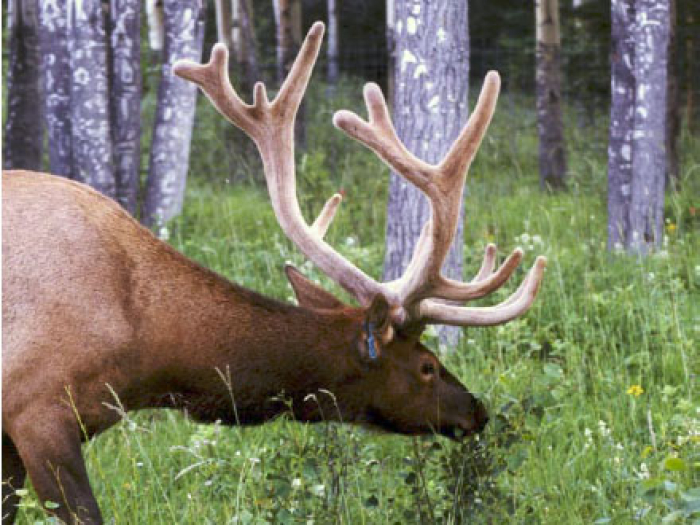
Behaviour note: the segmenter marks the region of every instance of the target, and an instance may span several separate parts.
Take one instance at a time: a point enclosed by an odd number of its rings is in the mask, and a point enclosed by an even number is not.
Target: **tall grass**
[[[664,251],[642,260],[605,251],[606,125],[593,129],[568,128],[570,191],[552,196],[537,190],[535,118],[528,100],[506,95],[470,174],[466,204],[465,251],[468,274],[476,271],[485,243],[494,241],[505,254],[519,244],[527,249],[525,267],[541,252],[550,260],[542,292],[532,310],[521,319],[501,327],[464,330],[458,349],[440,349],[449,368],[488,404],[493,419],[482,437],[460,444],[433,437],[411,438],[374,434],[361,429],[334,424],[308,426],[283,418],[261,427],[245,429],[198,425],[171,411],[137,413],[85,446],[93,487],[106,517],[117,523],[559,523],[698,522],[700,518],[700,226],[700,140],[683,136],[683,191],[667,193]],[[202,106],[195,136],[192,173],[183,217],[171,225],[170,242],[183,252],[241,284],[278,298],[291,300],[291,289],[283,278],[282,265],[288,259],[341,296],[341,291],[301,257],[280,232],[255,172],[257,161],[246,155],[207,106]],[[347,196],[329,234],[329,241],[373,276],[381,275],[387,183],[386,169],[370,154],[329,128],[331,105],[316,90],[309,106],[309,148],[298,159],[302,207],[310,219],[331,192],[343,188]],[[24,498],[20,524],[45,520],[31,491]],[[351,85],[333,105],[359,108],[359,88]],[[512,291],[512,284],[485,302],[495,302]],[[437,338],[429,331],[424,340],[437,349]],[[511,279],[520,282],[525,269]]]

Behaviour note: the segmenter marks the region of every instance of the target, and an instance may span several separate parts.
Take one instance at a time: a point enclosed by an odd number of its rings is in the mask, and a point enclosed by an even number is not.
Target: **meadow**
[[[469,177],[464,242],[467,276],[477,271],[485,243],[496,242],[502,255],[521,245],[526,251],[525,261],[508,286],[480,304],[493,304],[509,294],[539,253],[550,259],[542,291],[533,309],[519,320],[500,327],[465,329],[457,348],[441,348],[433,330],[423,337],[470,390],[479,394],[488,406],[492,419],[483,435],[458,444],[438,437],[412,438],[383,435],[339,424],[302,425],[285,416],[262,427],[244,429],[198,425],[177,412],[157,411],[125,414],[123,422],[84,446],[93,487],[106,519],[117,524],[400,523],[700,523],[700,139],[682,134],[682,189],[667,191],[664,249],[644,259],[606,251],[606,118],[581,126],[573,109],[568,114],[569,191],[551,195],[538,189],[535,115],[531,99],[505,94]],[[309,264],[280,232],[262,187],[260,167],[250,148],[201,99],[184,214],[166,228],[169,242],[187,255],[242,285],[284,300],[294,300],[282,270],[288,260],[341,296],[341,291]],[[381,276],[388,172],[372,154],[330,127],[331,112],[341,106],[361,110],[358,85],[341,86],[334,101],[325,100],[322,86],[312,87],[306,152],[297,154],[300,200],[309,219],[332,192],[342,189],[346,196],[327,239],[372,276]],[[48,523],[31,489],[24,489],[18,523]]]

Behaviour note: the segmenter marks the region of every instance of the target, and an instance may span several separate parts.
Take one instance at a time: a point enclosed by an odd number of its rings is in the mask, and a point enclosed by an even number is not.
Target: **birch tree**
[[[666,141],[667,63],[670,16],[668,0],[612,0],[612,99],[608,170],[609,183],[608,204],[608,246],[612,249],[624,249],[633,254],[644,255],[661,245],[663,230],[663,210],[666,173]]]
[[[38,2],[40,26],[39,37],[39,46],[43,76],[43,108],[47,127],[49,162],[49,169],[53,174],[71,178],[73,171],[71,102],[71,72],[68,46],[69,42],[68,21],[68,0],[43,0]]]
[[[71,78],[70,105],[70,116],[72,123],[71,134],[73,161],[72,178],[88,184],[110,198],[116,198],[116,191],[110,123],[108,64],[107,56],[108,44],[106,28],[106,17],[101,0],[69,0],[68,7],[69,42]]]
[[[338,13],[336,0],[327,0],[328,22],[327,66],[327,80],[330,86],[334,86],[338,82],[339,74],[339,46],[338,23]]]
[[[633,253],[645,254],[661,245],[663,230],[663,210],[667,160],[665,147],[669,24],[669,0],[637,0],[635,27],[635,54],[634,63],[636,84],[632,160],[633,181],[630,205],[630,230],[627,241],[628,250]]]
[[[410,151],[426,162],[437,163],[444,155],[467,120],[468,112],[469,47],[467,2],[426,2],[419,0],[395,0],[393,12],[395,56],[394,72],[393,117],[398,135]],[[430,207],[424,195],[399,175],[392,173],[390,179],[384,271],[384,280],[392,280],[402,275],[410,259],[424,224],[429,219]],[[462,279],[463,220],[460,221],[453,245],[445,263],[444,274],[455,279]],[[455,341],[457,333],[454,329],[446,328],[443,333],[443,341]]]
[[[149,45],[152,51],[159,53],[163,50],[164,44],[164,29],[163,0],[146,0],[146,14],[148,25],[148,35]]]
[[[22,169],[37,170],[41,169],[42,139],[43,135],[42,120],[39,64],[40,62],[38,35],[38,9],[37,0],[10,0],[8,7],[7,19],[9,38],[9,63],[7,75],[7,116],[4,128],[3,157],[3,169]]]
[[[558,0],[536,0],[535,6],[536,14],[536,85],[537,115],[539,142],[539,167],[541,188],[561,189],[565,187],[566,159],[561,103],[561,48]]]
[[[140,171],[141,107],[141,97],[142,91],[141,70],[140,30],[141,0],[112,0],[110,8],[112,61],[111,65],[112,75],[111,112],[117,201],[132,215],[136,214]]]
[[[244,71],[244,75],[241,75],[239,79],[243,91],[249,91],[256,81],[261,80],[258,62],[258,46],[257,37],[255,31],[253,8],[250,0],[233,0],[232,5],[232,42],[235,60],[239,68]]]
[[[629,229],[629,208],[632,184],[632,136],[634,124],[635,81],[634,74],[634,58],[635,54],[633,24],[635,19],[635,0],[613,0],[611,7],[611,105],[608,153],[608,250],[619,250],[624,247]]]
[[[217,41],[225,44],[227,48],[231,51],[233,46],[232,43],[232,16],[230,0],[215,0],[215,12],[217,32]]]
[[[286,76],[295,58],[301,42],[301,0],[273,0],[276,29],[276,47],[277,69],[278,82],[282,82]]]
[[[667,91],[666,118],[666,137],[667,169],[667,183],[672,185],[676,190],[680,189],[678,140],[680,133],[681,122],[680,107],[680,88],[678,62],[677,10],[677,0],[669,0],[669,33],[668,56]]]
[[[172,0],[164,3],[164,56],[153,135],[145,202],[142,217],[146,225],[160,227],[179,213],[182,208],[188,165],[197,91],[195,85],[173,75],[172,66],[177,59],[189,59],[199,62],[201,58],[205,15],[202,0]]]

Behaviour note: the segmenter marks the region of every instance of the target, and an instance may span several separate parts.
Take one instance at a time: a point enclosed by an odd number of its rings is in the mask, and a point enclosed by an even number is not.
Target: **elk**
[[[322,240],[342,198],[333,195],[310,226],[301,215],[295,188],[293,124],[323,38],[324,24],[316,23],[310,30],[288,76],[274,100],[269,101],[263,83],[255,86],[253,104],[243,103],[228,81],[227,48],[216,44],[207,65],[179,62],[174,73],[199,85],[219,111],[254,140],[261,155],[272,206],[283,231],[309,259],[357,300],[360,306],[346,305],[288,265],[285,271],[298,300],[298,306],[272,300],[234,284],[181,255],[137,223],[115,203],[82,184],[45,174],[17,171],[3,174],[3,479],[4,521],[13,521],[18,489],[28,474],[41,500],[59,503],[54,515],[69,523],[102,523],[101,513],[91,491],[80,443],[117,423],[121,416],[109,407],[117,396],[125,410],[178,407],[200,422],[220,421],[232,425],[258,425],[290,410],[297,421],[310,422],[332,419],[408,435],[437,433],[454,439],[482,431],[488,419],[486,409],[419,340],[426,325],[487,326],[507,322],[528,311],[539,289],[546,262],[539,256],[519,288],[505,301],[493,307],[466,307],[461,304],[487,295],[503,285],[521,261],[523,252],[515,249],[496,270],[496,246],[487,246],[480,270],[470,283],[445,279],[440,270],[454,236],[464,180],[493,114],[499,89],[499,75],[489,72],[472,116],[440,165],[429,165],[409,153],[395,133],[380,88],[369,83],[363,91],[370,119],[364,120],[347,110],[335,113],[334,125],[367,147],[427,195],[433,208],[405,274],[398,280],[379,284]],[[313,395],[322,390],[335,396]],[[231,381],[222,381],[223,370]]]

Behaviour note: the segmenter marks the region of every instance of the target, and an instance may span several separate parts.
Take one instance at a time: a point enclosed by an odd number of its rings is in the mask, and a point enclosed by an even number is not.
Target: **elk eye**
[[[421,373],[424,375],[429,376],[434,375],[436,371],[435,368],[434,364],[431,362],[424,362],[421,368]]]

